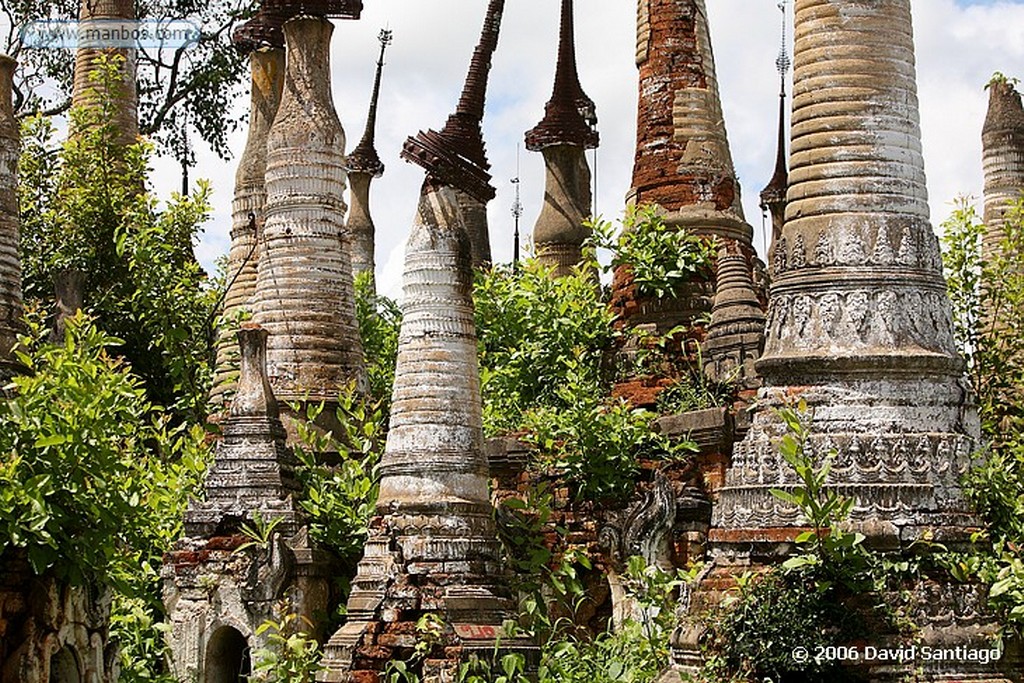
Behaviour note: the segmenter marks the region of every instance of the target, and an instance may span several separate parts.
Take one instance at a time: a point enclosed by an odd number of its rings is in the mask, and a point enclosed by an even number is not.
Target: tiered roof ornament
[[[487,82],[493,54],[497,46],[505,0],[490,0],[487,10],[479,43],[475,49],[456,111],[449,117],[442,131],[426,130],[406,139],[401,157],[424,168],[429,182],[450,186],[460,194],[459,203],[465,215],[472,247],[474,267],[490,262],[491,256],[485,204],[495,197],[497,191],[490,183],[491,177],[481,127],[484,112]]]
[[[780,77],[777,150],[774,174],[760,195],[760,208],[769,212],[772,219],[772,233],[771,246],[775,243],[781,235],[785,216],[786,196],[789,184],[786,149],[786,79],[792,64],[786,45],[786,0],[782,0],[777,4],[782,14],[782,31],[779,52],[775,63]]]
[[[573,5],[573,0],[561,0],[561,24],[558,54],[552,95],[545,106],[545,116],[535,127],[525,134],[526,148],[532,151],[541,151],[547,147],[557,145],[571,145],[586,149],[596,148],[599,144],[599,136],[596,128],[597,120],[595,103],[584,92],[579,81],[575,51]]]
[[[546,173],[544,204],[534,229],[534,243],[536,256],[541,263],[552,266],[556,277],[568,274],[581,261],[581,246],[590,233],[583,223],[591,215],[591,173],[585,157],[585,150],[598,147],[595,104],[582,90],[577,73],[574,41],[573,0],[562,0],[560,37],[553,92],[545,107],[545,115],[541,122],[525,135],[526,147],[532,151],[540,151],[544,154]]]
[[[490,183],[491,177],[481,127],[484,112],[487,82],[493,54],[497,47],[504,0],[490,0],[479,43],[475,49],[456,111],[449,117],[442,131],[427,130],[407,139],[400,154],[403,158],[424,168],[429,178],[465,192],[481,202],[486,202],[494,198],[496,190]]]
[[[383,174],[385,167],[374,146],[377,112],[385,50],[391,44],[393,37],[393,32],[383,28],[379,34],[380,50],[376,68],[374,83],[366,123],[362,137],[357,145],[347,156],[345,165],[349,173],[365,173],[377,178]]]

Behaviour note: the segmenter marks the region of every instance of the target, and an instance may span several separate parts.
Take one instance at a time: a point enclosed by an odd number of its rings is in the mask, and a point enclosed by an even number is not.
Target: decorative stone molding
[[[108,97],[109,93],[97,92],[98,85],[90,77],[101,56],[121,56],[124,60],[121,69],[122,78],[117,85],[118,89],[113,123],[119,134],[120,143],[126,145],[134,143],[138,135],[138,97],[136,87],[136,50],[129,48],[78,48],[75,54],[74,77],[72,91],[72,107],[93,107],[98,105],[98,101]],[[80,0],[79,21],[87,25],[92,21],[125,20],[135,20],[135,0]]]

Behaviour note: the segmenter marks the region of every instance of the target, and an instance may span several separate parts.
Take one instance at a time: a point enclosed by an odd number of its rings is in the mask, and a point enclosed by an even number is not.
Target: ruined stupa
[[[728,143],[716,77],[705,0],[638,0],[636,61],[639,71],[639,89],[636,155],[627,203],[636,206],[654,205],[668,225],[738,243],[753,265],[752,229],[744,220],[739,187]],[[651,324],[661,334],[681,324],[688,324],[711,309],[712,282],[694,282],[674,297],[653,301],[635,294],[628,271],[620,267],[614,276],[612,305],[627,325]]]
[[[560,37],[553,92],[545,107],[545,116],[539,124],[525,134],[526,149],[543,152],[546,172],[544,204],[533,231],[534,251],[539,262],[554,268],[554,277],[566,275],[580,262],[582,245],[589,233],[582,223],[591,216],[591,175],[584,151],[598,147],[595,106],[580,85],[576,65],[572,0],[562,0]]]
[[[418,639],[417,622],[426,614],[440,618],[439,641],[419,661],[421,679],[426,683],[453,680],[458,664],[474,654],[489,659],[499,645],[502,651],[533,652],[532,646],[503,632],[502,623],[514,609],[488,491],[489,466],[484,447],[480,385],[472,294],[473,280],[472,242],[454,184],[461,183],[464,192],[489,187],[472,160],[457,155],[454,148],[431,148],[429,155],[415,158],[427,171],[413,228],[407,243],[400,336],[389,432],[380,470],[381,479],[376,510],[348,602],[347,621],[328,642],[318,680],[328,682],[374,680],[391,659],[408,660]],[[504,0],[490,0],[484,32],[493,47]],[[406,150],[425,150],[423,143],[445,143],[445,137],[423,134],[406,142]]]
[[[250,113],[248,137],[236,171],[232,213],[231,244],[228,256],[227,275],[228,285],[218,328],[214,379],[210,402],[221,410],[226,408],[237,379],[238,367],[238,350],[234,332],[240,317],[252,314],[259,258],[258,243],[265,217],[266,191],[265,185],[267,136],[281,99],[285,65],[284,38],[281,22],[261,8],[255,17],[238,28],[233,37],[235,47],[249,56],[251,79]]]
[[[234,681],[252,672],[249,651],[266,643],[256,630],[269,618],[281,624],[287,614],[297,614],[313,624],[329,609],[333,569],[328,555],[310,544],[298,503],[299,486],[294,477],[295,456],[287,446],[279,409],[266,373],[267,332],[253,323],[244,323],[237,334],[242,359],[238,383],[206,481],[204,499],[191,501],[184,520],[185,536],[163,560],[163,597],[171,629],[168,639],[173,656],[174,672],[179,681]],[[277,519],[266,545],[244,549],[243,524],[256,529]]]
[[[704,607],[745,571],[776,564],[791,551],[793,539],[809,523],[796,508],[770,492],[798,485],[796,474],[779,453],[778,442],[787,430],[776,411],[801,399],[814,414],[805,451],[819,461],[832,457],[829,485],[854,501],[849,527],[864,534],[870,547],[895,553],[924,538],[955,546],[967,541],[975,523],[959,487],[978,437],[978,422],[963,375],[963,362],[955,350],[937,240],[929,222],[918,114],[910,1],[797,0],[793,115],[786,222],[776,246],[765,352],[755,366],[764,383],[746,438],[734,446],[732,460],[713,512],[710,540],[713,563],[692,604]],[[983,588],[925,576],[906,588],[921,644],[949,646],[983,642],[996,628],[985,614]],[[916,673],[922,681],[1001,680],[988,664],[914,661],[865,665],[865,680],[888,681]],[[697,630],[684,630],[677,642],[676,661],[687,666],[698,658]],[[873,642],[884,643],[895,634],[875,633]]]
[[[260,242],[260,257],[254,298],[255,320],[269,331],[268,369],[272,386],[282,404],[316,405],[323,402],[325,407],[320,417],[322,426],[331,429],[339,391],[352,384],[357,392],[366,388],[365,363],[356,320],[351,260],[343,237],[345,209],[344,133],[331,97],[329,47],[333,26],[324,14],[311,14],[310,3],[298,2],[294,17],[283,22],[287,53],[283,95],[267,137],[266,183],[266,217]],[[265,5],[269,12],[284,12],[286,3],[280,2]],[[332,6],[346,3],[321,3]]]
[[[990,93],[989,106],[982,133],[983,151],[983,163],[985,179],[984,192],[984,218],[986,232],[983,243],[986,256],[993,253],[1002,235],[1002,227],[1006,210],[1020,199],[1024,190],[1024,108],[1021,101],[1021,97],[1012,80],[996,77],[988,85]]]
[[[23,314],[22,299],[21,266],[18,252],[20,223],[17,190],[18,182],[18,166],[21,148],[20,141],[20,124],[13,110],[12,97],[13,77],[17,62],[6,55],[0,55],[0,379],[7,380],[17,371],[17,365],[11,351],[17,340],[17,335],[23,328],[21,320]]]
[[[428,130],[408,139],[404,145],[401,155],[406,160],[433,171],[454,190],[464,217],[471,242],[473,267],[480,267],[490,263],[491,253],[486,205],[497,193],[490,183],[491,177],[481,127],[484,111],[487,82],[493,54],[497,47],[504,2],[500,0],[490,0],[482,33],[473,55],[456,111],[448,119],[441,131]]]
[[[359,143],[347,156],[345,164],[351,186],[351,203],[346,232],[348,238],[354,276],[365,271],[373,279],[375,267],[375,228],[370,211],[369,194],[371,181],[384,173],[384,166],[374,146],[374,141],[378,103],[385,51],[392,39],[392,31],[382,29],[379,34],[380,50],[364,133]]]

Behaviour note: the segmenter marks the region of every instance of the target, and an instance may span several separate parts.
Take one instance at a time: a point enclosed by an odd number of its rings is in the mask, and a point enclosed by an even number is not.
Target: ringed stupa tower
[[[375,228],[369,207],[369,191],[372,180],[381,176],[385,168],[374,146],[374,142],[377,112],[385,50],[392,40],[392,32],[383,28],[379,34],[380,50],[366,123],[363,135],[356,147],[347,155],[345,165],[351,186],[350,196],[351,202],[346,230],[352,262],[353,275],[368,271],[372,281],[375,268]]]
[[[22,274],[19,250],[20,220],[18,202],[18,166],[21,150],[19,122],[13,110],[13,78],[17,62],[9,56],[0,54],[0,378],[7,380],[17,372],[18,365],[12,352],[22,328],[23,307],[22,302]]]
[[[488,659],[496,649],[534,654],[532,644],[504,634],[502,624],[514,609],[490,502],[488,460],[483,448],[482,407],[472,294],[473,276],[472,240],[456,189],[478,198],[493,190],[474,159],[459,154],[464,142],[430,131],[407,140],[405,157],[426,169],[415,221],[406,248],[401,327],[389,431],[380,469],[381,478],[376,511],[348,602],[347,621],[327,643],[319,682],[377,680],[389,661],[409,658],[415,646],[416,623],[428,612],[441,618],[438,641],[416,659],[416,674],[426,683],[455,680],[458,666],[472,655]],[[496,44],[504,0],[489,0],[481,44],[487,48],[473,57],[488,59]],[[474,78],[471,99],[483,102],[483,80]]]
[[[595,127],[597,121],[594,103],[582,90],[577,73],[574,38],[573,0],[562,0],[560,37],[553,92],[545,107],[545,116],[539,124],[525,134],[526,149],[543,152],[546,172],[544,204],[534,228],[533,239],[535,255],[540,262],[553,267],[555,277],[567,274],[581,261],[581,247],[589,232],[582,224],[591,214],[591,174],[584,151],[598,147],[599,137]]]
[[[987,256],[994,252],[1001,237],[1006,211],[1021,198],[1024,191],[1024,110],[1020,95],[1011,80],[996,77],[989,84],[989,106],[982,133],[984,177],[984,218],[986,232],[983,244]]]
[[[267,153],[267,136],[280,102],[284,82],[285,56],[282,17],[269,14],[264,6],[255,16],[238,28],[233,37],[234,47],[249,56],[251,81],[249,133],[236,171],[227,273],[228,285],[220,318],[222,322],[217,333],[216,359],[211,401],[221,411],[225,410],[239,373],[239,353],[234,328],[236,319],[245,312],[252,313],[260,257],[258,243],[265,220],[266,200],[265,178]]]
[[[356,319],[351,260],[343,234],[345,222],[345,136],[331,96],[329,48],[333,26],[326,17],[359,18],[361,1],[305,2],[280,0],[265,3],[266,10],[283,17],[287,56],[282,98],[267,137],[266,178],[266,217],[262,235],[255,295],[255,321],[269,332],[267,353],[268,371],[275,394],[282,404],[325,404],[321,417],[323,427],[330,429],[339,391],[351,384],[360,392],[366,388],[365,361]]]
[[[729,148],[718,89],[705,0],[638,0],[636,60],[639,72],[639,92],[636,153],[631,189],[627,196],[627,205],[654,206],[668,225],[737,243],[753,265],[752,228],[745,222],[739,188]],[[680,324],[688,324],[710,310],[713,287],[710,274],[703,282],[695,282],[676,296],[654,301],[635,295],[628,270],[620,267],[614,276],[612,305],[627,325],[654,324],[662,334]]]

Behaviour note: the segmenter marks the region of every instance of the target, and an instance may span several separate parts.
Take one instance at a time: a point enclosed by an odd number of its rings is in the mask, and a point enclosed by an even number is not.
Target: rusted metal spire
[[[383,28],[379,34],[380,50],[372,93],[364,132],[360,141],[347,157],[346,168],[351,173],[358,172],[370,174],[374,177],[380,177],[384,171],[384,165],[374,147],[375,127],[385,50],[388,45],[392,42],[393,32]]]
[[[574,38],[573,0],[562,0],[560,40],[552,95],[545,107],[545,115],[542,121],[526,134],[526,147],[533,152],[551,145],[568,144],[590,149],[598,146],[599,138],[595,128],[597,120],[595,105],[583,90],[579,80],[576,62]]]
[[[769,211],[772,217],[773,227],[772,244],[780,237],[785,214],[786,197],[789,181],[788,177],[786,139],[786,78],[791,66],[791,60],[786,48],[786,0],[782,0],[777,4],[782,14],[782,33],[779,53],[775,63],[780,77],[779,111],[778,116],[778,133],[776,163],[773,176],[760,195],[760,209]]]
[[[497,191],[490,184],[489,164],[487,160],[481,127],[484,110],[487,82],[492,57],[497,45],[505,0],[490,0],[485,19],[480,40],[475,50],[460,99],[455,112],[448,119],[442,131],[421,131],[417,136],[408,138],[401,153],[401,157],[426,169],[429,178],[463,191],[482,202],[493,199]]]

